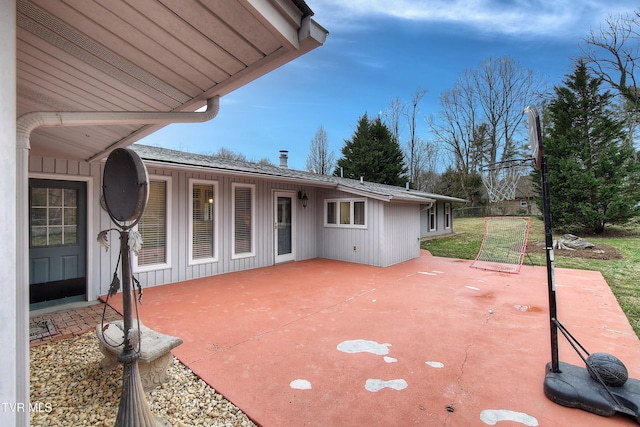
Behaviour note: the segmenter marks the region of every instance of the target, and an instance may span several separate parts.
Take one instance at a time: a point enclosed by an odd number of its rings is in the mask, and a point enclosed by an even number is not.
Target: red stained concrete
[[[524,266],[518,275],[469,268],[471,261],[434,257],[425,251],[420,258],[383,269],[337,261],[317,259],[216,276],[146,289],[140,311],[141,320],[150,328],[182,338],[185,343],[172,351],[176,357],[261,426],[485,426],[479,417],[482,410],[503,409],[524,413],[536,418],[539,426],[637,426],[636,421],[626,416],[602,417],[577,409],[564,408],[548,400],[543,393],[545,366],[550,359],[548,303],[545,267]],[[607,351],[624,361],[632,378],[640,378],[640,343],[602,276],[599,272],[556,269],[559,319],[590,352]],[[387,364],[382,356],[368,353],[348,354],[336,349],[342,341],[360,339],[390,344],[388,356],[398,360]],[[385,389],[373,393],[365,389],[366,379],[404,379],[409,386],[403,390]],[[582,362],[561,336],[559,360],[583,366]],[[309,380],[312,390],[291,389],[290,383],[296,379]],[[120,293],[108,302],[121,312]],[[520,422],[500,421],[498,426],[523,426]],[[445,365],[438,369],[425,364],[431,360]]]

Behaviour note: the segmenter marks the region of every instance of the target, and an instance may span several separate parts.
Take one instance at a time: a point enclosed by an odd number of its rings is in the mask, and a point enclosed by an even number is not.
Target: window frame
[[[152,175],[148,175],[149,183],[153,181],[164,181],[165,183],[166,194],[165,205],[165,218],[166,222],[165,237],[165,261],[161,263],[143,265],[139,265],[138,260],[138,255],[134,252],[132,255],[132,269],[134,273],[147,272],[171,268],[172,236],[171,238],[172,220],[171,216],[172,208],[172,177],[163,175]],[[138,223],[134,228],[138,232],[139,225]]]
[[[240,259],[244,258],[255,257],[255,234],[256,212],[255,208],[256,190],[255,184],[242,183],[238,182],[233,182],[231,188],[231,220],[232,224],[231,231],[231,242],[232,248],[231,255],[231,259]],[[243,188],[251,188],[251,210],[250,233],[251,243],[250,241],[251,248],[249,252],[241,253],[236,253],[236,215],[235,211],[236,201],[236,189],[240,187]]]
[[[324,208],[323,219],[323,223],[324,227],[333,228],[343,228],[366,229],[368,228],[367,214],[368,214],[368,200],[365,198],[332,198],[330,199],[325,199],[323,204]],[[355,203],[360,203],[358,202],[364,203],[364,224],[354,224],[355,214]],[[342,223],[341,220],[342,216],[340,210],[342,203],[349,203],[349,223]],[[328,210],[330,202],[334,204],[334,213],[333,217],[337,223],[329,223],[328,220],[329,215]]]
[[[437,231],[437,205],[435,202],[427,211],[427,227],[429,232],[436,231]]]
[[[451,229],[452,225],[451,218],[452,220],[451,211],[451,203],[448,202],[444,204],[444,229],[448,230]]]
[[[218,212],[220,203],[218,188],[219,184],[218,181],[192,178],[189,178],[189,218],[188,237],[189,241],[188,266],[214,262],[218,262],[219,250],[219,231],[220,229],[218,220],[219,216]],[[193,235],[194,230],[193,213],[193,191],[194,185],[202,185],[211,186],[213,191],[213,207],[212,211],[213,231],[213,256],[204,258],[194,258]]]

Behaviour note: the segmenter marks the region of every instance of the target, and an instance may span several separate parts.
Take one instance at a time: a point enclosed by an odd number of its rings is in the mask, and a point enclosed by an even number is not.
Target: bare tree
[[[328,141],[326,132],[322,124],[318,129],[314,137],[311,142],[309,153],[307,157],[307,170],[319,174],[328,175],[332,173],[336,163],[335,157],[335,153],[333,150],[329,151]]]
[[[422,169],[425,158],[421,150],[423,148],[424,142],[417,137],[417,121],[420,110],[419,105],[422,99],[428,92],[424,89],[419,89],[412,95],[410,103],[404,110],[405,117],[409,127],[409,138],[407,142],[406,150],[407,164],[409,168],[409,178],[416,188],[418,187],[418,178]]]
[[[538,103],[543,98],[542,81],[536,77],[531,69],[525,69],[516,61],[509,57],[491,58],[483,62],[478,70],[472,73],[477,102],[482,113],[482,121],[488,125],[489,145],[489,152],[488,159],[489,163],[507,160],[514,157],[522,147],[517,146],[516,134],[523,129],[521,125],[524,119],[523,112],[528,105]]]
[[[416,142],[414,162],[415,169],[413,181],[415,190],[434,192],[438,176],[437,172],[439,165],[439,147],[434,141],[427,141],[417,138]]]
[[[403,101],[399,97],[395,97],[390,101],[388,109],[384,110],[382,114],[384,121],[391,133],[394,139],[397,143],[401,145],[400,136],[402,132],[401,119],[405,114],[406,107]]]
[[[402,147],[401,136],[403,129],[402,123],[405,119],[408,126],[408,136],[406,144],[403,149],[405,154],[406,163],[408,167],[409,180],[415,188],[418,188],[418,181],[425,158],[425,156],[420,152],[425,143],[417,135],[417,127],[420,110],[419,105],[422,99],[428,91],[423,89],[418,89],[411,97],[410,101],[405,103],[402,99],[396,97],[391,100],[387,109],[383,111],[382,115],[386,125],[395,141]]]
[[[510,57],[490,58],[482,63],[478,69],[464,71],[458,79],[453,89],[444,93],[440,99],[441,111],[437,119],[431,118],[430,125],[433,132],[452,155],[456,170],[466,175],[476,172],[481,164],[507,160],[519,154],[526,136],[522,124],[524,118],[523,111],[527,105],[539,103],[544,95],[544,83],[530,70],[526,70],[518,63]]]
[[[472,159],[473,154],[474,132],[478,122],[474,97],[474,90],[468,77],[469,71],[466,71],[458,80],[453,89],[441,93],[440,102],[440,110],[437,117],[430,115],[427,121],[433,133],[442,146],[450,155],[455,170],[466,176],[474,171],[476,161]]]
[[[615,89],[638,111],[640,104],[640,94],[638,90],[638,69],[640,65],[640,10],[636,10],[631,14],[621,15],[617,17],[610,16],[598,30],[591,30],[590,35],[584,40],[587,45],[582,50],[591,72],[602,79],[608,84]]]
[[[611,15],[598,30],[591,29],[590,35],[584,39],[586,45],[582,49],[586,61],[592,74],[600,78],[618,93],[622,99],[615,106],[616,113],[625,121],[627,130],[627,144],[636,145],[636,134],[640,121],[640,89],[638,85],[640,62],[640,9],[632,13],[615,17]]]

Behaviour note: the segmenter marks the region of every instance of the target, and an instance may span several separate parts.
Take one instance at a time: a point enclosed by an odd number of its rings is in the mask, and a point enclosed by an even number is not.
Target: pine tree
[[[548,157],[551,206],[551,212],[554,224],[563,227],[580,227],[600,234],[607,224],[622,223],[636,215],[636,205],[640,198],[638,187],[639,168],[630,145],[625,143],[624,123],[616,118],[611,108],[613,95],[601,89],[602,80],[590,76],[584,62],[578,61],[573,75],[568,76],[563,82],[565,86],[554,88],[555,97],[548,106],[548,122],[545,127],[544,154]]]
[[[404,156],[400,146],[380,118],[369,120],[366,112],[358,121],[357,129],[350,140],[345,140],[345,144],[341,150],[342,156],[337,162],[337,167],[333,174],[339,177],[342,173],[345,178],[360,179],[361,177],[366,181],[399,186],[403,186],[407,179],[406,175],[407,169],[404,163]]]

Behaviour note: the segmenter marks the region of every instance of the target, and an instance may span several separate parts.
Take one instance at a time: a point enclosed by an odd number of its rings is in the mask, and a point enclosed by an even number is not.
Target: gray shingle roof
[[[287,181],[303,182],[307,185],[329,188],[335,188],[342,191],[379,199],[420,203],[426,203],[441,200],[455,202],[466,202],[466,200],[452,197],[412,190],[407,190],[406,188],[319,174],[266,164],[220,158],[216,157],[138,144],[134,144],[130,146],[145,162],[159,163],[168,166],[193,167],[209,169],[220,173],[250,175]]]

